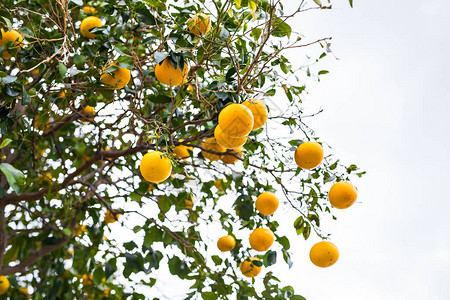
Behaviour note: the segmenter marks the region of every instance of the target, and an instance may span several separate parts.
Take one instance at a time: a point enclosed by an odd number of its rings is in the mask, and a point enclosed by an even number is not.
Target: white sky
[[[332,50],[340,60],[328,59],[321,66],[331,72],[323,77],[319,84],[308,84],[307,104],[316,107],[324,107],[324,113],[308,122],[321,138],[332,146],[335,154],[346,163],[355,163],[369,173],[356,183],[359,190],[359,203],[346,210],[338,212],[338,219],[330,230],[333,234],[332,239],[339,247],[341,256],[337,264],[327,269],[316,268],[309,262],[308,255],[311,245],[320,239],[313,237],[305,243],[301,237],[291,249],[295,254],[295,265],[284,277],[301,294],[309,300],[340,299],[350,300],[393,299],[450,299],[450,219],[446,216],[450,206],[448,201],[447,182],[450,165],[448,156],[450,123],[446,114],[450,111],[447,71],[450,66],[447,54],[449,48],[450,4],[449,0],[410,1],[354,0],[355,8],[351,10],[347,0],[339,0],[333,10],[308,13],[298,18],[293,28],[312,40],[316,37],[333,36]]]

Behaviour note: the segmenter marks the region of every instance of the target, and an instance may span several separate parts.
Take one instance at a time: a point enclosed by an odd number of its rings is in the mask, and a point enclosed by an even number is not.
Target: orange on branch
[[[172,169],[172,164],[169,158],[163,155],[163,153],[158,151],[151,151],[146,153],[141,160],[140,165],[140,171],[145,180],[154,183],[158,183],[163,181],[167,179],[171,175]]]
[[[273,243],[275,238],[273,233],[270,229],[262,228],[257,228],[250,234],[249,241],[252,249],[256,250],[257,251],[265,251],[269,249]]]
[[[102,24],[101,20],[97,17],[93,16],[89,16],[82,20],[80,27],[80,31],[82,35],[86,38],[90,39],[94,39],[96,36],[96,34],[90,32],[91,29],[102,26]]]
[[[7,277],[3,276],[0,276],[0,295],[4,295],[7,292],[10,287],[10,283]]]
[[[216,152],[225,152],[226,150],[224,147],[217,143],[216,139],[213,137],[209,137],[211,138],[207,138],[202,144],[202,147],[208,150]],[[212,161],[216,161],[220,159],[219,155],[207,152],[202,150],[202,153],[203,157]]]
[[[259,262],[260,260],[261,259],[254,257],[250,257],[240,263],[240,269],[242,273],[244,276],[252,278],[258,275],[261,271],[261,266],[259,266],[255,265],[254,261]]]
[[[298,146],[295,152],[294,156],[296,164],[301,168],[306,169],[312,169],[318,166],[322,161],[324,156],[322,147],[319,143],[315,142],[308,141],[303,143]]]
[[[220,126],[216,126],[214,133],[214,137],[215,137],[217,142],[222,146],[228,149],[232,149],[243,146],[247,140],[248,136],[240,137],[232,137],[229,135],[223,132]]]
[[[241,158],[243,157],[243,147],[237,147],[239,148],[232,149],[228,149],[227,153],[231,153],[229,155],[225,154],[221,156],[221,159],[223,163],[228,164],[232,164],[240,160],[235,156],[233,156],[236,155]],[[231,155],[231,154],[235,154],[233,155]]]
[[[109,210],[107,210],[104,217],[104,222],[107,224],[113,223],[117,221],[120,215],[121,214],[114,214]]]
[[[336,245],[330,242],[326,241],[322,241],[317,243],[311,248],[310,253],[310,259],[313,264],[319,267],[325,268],[335,264],[339,257],[339,253],[338,249]]]
[[[4,46],[7,42],[11,42],[13,43],[15,47],[14,48],[18,50],[22,49],[23,45],[23,37],[19,32],[15,30],[5,31],[2,28],[0,31],[1,31],[0,47]],[[10,59],[11,55],[8,51],[4,50],[2,55],[3,59]]]
[[[223,252],[231,251],[235,247],[236,243],[236,242],[233,236],[229,235],[225,236],[224,236],[218,239],[217,244],[218,249]]]
[[[120,89],[126,86],[129,82],[131,78],[131,72],[129,69],[120,67],[116,64],[115,63],[111,63],[104,67],[102,71],[102,74],[100,78],[102,83],[115,89]],[[118,68],[112,72],[108,72],[108,67],[110,66],[114,66],[112,67]]]
[[[164,84],[171,86],[175,86],[179,85],[186,79],[188,72],[188,67],[187,63],[183,61],[183,69],[177,63],[175,67],[168,56],[161,62],[155,65],[155,75],[158,81]]]
[[[271,192],[264,192],[258,196],[256,201],[255,203],[255,207],[261,214],[266,215],[272,215],[277,209],[279,205],[279,201],[275,194]]]
[[[186,159],[190,157],[190,155],[189,151],[191,151],[192,153],[193,147],[188,146],[184,145],[179,145],[175,147],[173,152],[177,155],[176,156],[182,159]],[[181,142],[184,140],[182,139],[178,141]]]
[[[262,100],[256,99],[251,99],[241,103],[250,109],[253,115],[254,120],[254,124],[252,130],[255,130],[260,128],[266,123],[268,116],[268,111],[266,106]]]
[[[340,209],[345,209],[353,205],[357,198],[358,193],[356,188],[352,184],[348,182],[336,182],[331,188],[328,194],[329,201],[333,207]]]
[[[209,16],[203,13],[198,13],[192,18],[187,21],[189,31],[196,35],[197,36],[203,36],[210,30],[211,26],[211,22]]]
[[[250,109],[244,105],[240,104],[233,103],[224,107],[220,113],[219,112],[218,122],[221,129],[224,133],[232,137],[243,137],[248,135],[251,131],[253,127],[254,122],[252,113]]]

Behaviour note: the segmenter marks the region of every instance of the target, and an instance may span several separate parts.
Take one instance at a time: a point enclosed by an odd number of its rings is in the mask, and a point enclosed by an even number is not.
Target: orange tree
[[[294,16],[316,9],[330,9],[332,4],[318,1],[298,1],[296,11],[283,13],[283,2],[274,0],[169,1],[61,0],[3,0],[0,9],[0,97],[1,147],[0,224],[0,277],[2,293],[18,300],[31,291],[36,299],[125,298],[145,299],[158,281],[158,269],[167,267],[172,275],[192,283],[187,296],[209,299],[224,298],[304,299],[289,286],[281,286],[269,267],[277,262],[291,264],[288,234],[280,230],[273,214],[278,207],[298,213],[292,230],[307,239],[312,231],[325,239],[329,236],[320,229],[320,219],[334,211],[327,199],[326,184],[349,180],[352,175],[362,175],[354,165],[346,167],[333,158],[326,147],[324,160],[319,140],[304,122],[302,102],[305,86],[299,82],[328,73],[315,70],[320,60],[330,52],[330,38],[307,41],[288,24]],[[334,201],[348,208],[356,199],[356,190],[344,185],[336,189]],[[311,60],[302,65],[288,60],[283,54],[288,48],[306,54],[305,49],[311,49]],[[208,226],[224,234],[218,244],[206,234]],[[211,248],[229,252],[211,255]],[[125,234],[115,237],[110,226]]]

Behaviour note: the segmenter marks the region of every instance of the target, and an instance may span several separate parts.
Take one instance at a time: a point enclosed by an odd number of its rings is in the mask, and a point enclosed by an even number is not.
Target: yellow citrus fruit
[[[26,287],[19,287],[18,289],[20,292],[21,293],[29,298],[28,288]]]
[[[158,81],[164,84],[171,86],[176,86],[182,83],[186,79],[188,72],[188,67],[186,63],[184,63],[183,69],[178,68],[180,67],[175,68],[170,61],[169,56],[155,66],[155,75]]]
[[[303,143],[298,146],[295,152],[294,156],[296,164],[301,168],[306,169],[312,169],[318,166],[322,162],[324,154],[323,153],[323,149],[320,144],[316,142],[312,142],[308,141]]]
[[[260,261],[260,258],[250,257],[240,263],[240,269],[242,273],[244,276],[253,278],[259,274],[261,270],[261,266],[257,266],[252,262],[256,261]]]
[[[335,244],[327,241],[322,241],[317,243],[311,248],[310,253],[310,259],[313,264],[319,267],[325,268],[335,264],[339,257],[339,253],[338,249]]]
[[[203,36],[210,30],[211,26],[211,24],[209,16],[203,13],[198,13],[192,18],[187,21],[188,24],[192,24],[192,26],[188,27],[189,31],[198,36]]]
[[[253,115],[254,120],[254,124],[252,130],[255,130],[260,128],[266,123],[268,116],[268,111],[266,106],[262,100],[256,99],[251,99],[241,103],[250,109]]]
[[[83,234],[82,233],[87,231],[87,227],[84,225],[78,225],[74,230],[74,235],[79,237]]]
[[[172,165],[170,159],[163,155],[163,153],[158,151],[150,151],[144,155],[140,163],[140,171],[145,180],[154,183],[158,183],[163,181],[167,179],[171,175],[172,169]]]
[[[262,214],[265,215],[270,215],[274,213],[277,209],[279,205],[279,201],[275,194],[271,192],[264,192],[258,196],[256,201],[255,204],[256,209]]]
[[[82,8],[83,12],[84,12],[88,14],[96,14],[98,11],[97,12],[96,8],[90,6],[86,6]]]
[[[5,45],[8,42],[12,42],[16,47],[14,48],[18,50],[22,49],[23,45],[23,38],[21,34],[17,31],[16,30],[4,31],[2,28],[1,31],[0,47]],[[2,57],[5,59],[10,59],[11,57],[10,53],[4,50],[3,53]]]
[[[39,68],[35,68],[37,69],[34,69],[30,72],[34,75],[38,75],[40,72]]]
[[[233,155],[222,155],[221,158],[222,162],[226,164],[232,164],[238,161],[239,161],[239,159]],[[230,152],[230,149],[226,152],[235,154],[239,157],[242,158],[243,154],[243,147],[239,147],[234,149],[233,148]]]
[[[195,90],[193,86],[192,85],[188,85],[187,89],[190,93],[194,93]]]
[[[64,99],[66,99],[67,95],[66,90],[62,90],[59,94],[58,97]]]
[[[83,36],[89,39],[93,39],[97,36],[89,31],[90,30],[97,27],[101,27],[103,25],[102,24],[101,20],[97,17],[93,16],[89,16],[82,20],[80,27],[80,31]]]
[[[115,214],[115,215],[117,218],[117,220],[111,212],[110,210],[107,210],[104,217],[104,222],[107,224],[113,223],[117,221],[119,218],[120,214]]]
[[[174,148],[174,152],[179,158],[186,159],[190,157],[190,155],[189,151],[192,151],[193,149],[194,148],[189,146],[183,145],[179,145]],[[178,141],[180,142],[184,141],[182,139]]]
[[[92,276],[87,274],[84,274],[82,277],[82,283],[84,286],[92,284]]]
[[[223,132],[220,126],[216,126],[214,133],[214,137],[215,137],[217,142],[222,146],[229,149],[232,149],[243,146],[247,140],[247,136],[241,137],[232,137],[227,134]]]
[[[232,251],[230,250],[234,249],[236,242],[233,236],[229,235],[225,236],[224,236],[218,239],[217,244],[218,249],[223,252]]]
[[[131,72],[129,69],[125,68],[120,68],[117,64],[111,63],[104,67],[100,78],[102,83],[106,85],[110,86],[115,89],[120,89],[126,86],[129,82],[131,78]],[[106,70],[109,66],[113,66],[117,68],[117,69],[111,72],[105,72]]]
[[[253,127],[254,122],[252,113],[250,109],[244,105],[234,103],[229,105],[225,106],[219,114],[218,121],[220,127],[222,131],[232,137],[243,137],[249,134]]]
[[[10,283],[7,277],[3,276],[0,276],[0,295],[2,295],[6,293],[10,287]]]
[[[273,243],[275,238],[273,233],[270,229],[262,228],[257,228],[250,234],[249,241],[252,249],[256,250],[257,251],[265,251],[269,249]]]
[[[351,183],[347,182],[336,182],[331,188],[328,194],[329,201],[333,207],[340,209],[345,209],[351,206],[356,201],[357,197],[357,190]]]
[[[85,123],[94,120],[95,112],[95,111],[94,107],[88,106],[89,105],[85,106],[81,112],[85,117],[81,117],[81,121]]]
[[[219,191],[223,191],[224,190],[222,184],[223,183],[224,183],[228,181],[221,179],[216,180],[214,181],[214,185]]]
[[[216,139],[214,137],[210,137],[205,140],[202,144],[202,146],[204,149],[216,152],[225,152],[226,150],[224,147],[217,143]],[[204,157],[212,161],[216,161],[220,159],[219,155],[218,155],[204,151],[202,151],[203,158]]]

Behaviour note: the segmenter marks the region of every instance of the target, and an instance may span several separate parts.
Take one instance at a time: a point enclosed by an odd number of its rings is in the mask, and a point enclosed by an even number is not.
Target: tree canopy
[[[331,2],[299,0],[295,11],[286,12],[281,0],[227,0],[217,1],[97,0],[2,0],[0,11],[0,127],[2,139],[0,147],[0,273],[12,286],[4,292],[13,299],[24,299],[29,292],[36,299],[146,299],[153,295],[152,288],[160,281],[158,270],[165,268],[175,277],[189,282],[191,286],[185,297],[208,299],[222,298],[303,299],[301,292],[279,282],[271,266],[277,263],[292,264],[288,233],[281,230],[272,206],[280,201],[278,210],[296,211],[297,218],[289,221],[293,231],[307,240],[312,232],[325,240],[330,236],[319,226],[322,218],[333,217],[333,207],[345,208],[328,201],[328,189],[334,182],[347,182],[364,174],[354,165],[344,165],[330,153],[330,149],[307,124],[303,106],[306,80],[316,80],[329,72],[320,68],[321,60],[331,53],[331,38],[310,40],[289,25],[294,17],[314,10],[331,9]],[[308,152],[324,154],[316,164],[301,157],[299,144]],[[292,49],[309,58],[307,62],[290,61],[284,53]],[[233,103],[239,111],[225,112]],[[230,235],[220,243],[218,252],[217,238]],[[272,236],[274,246],[264,244]],[[342,196],[337,189],[335,202]]]

